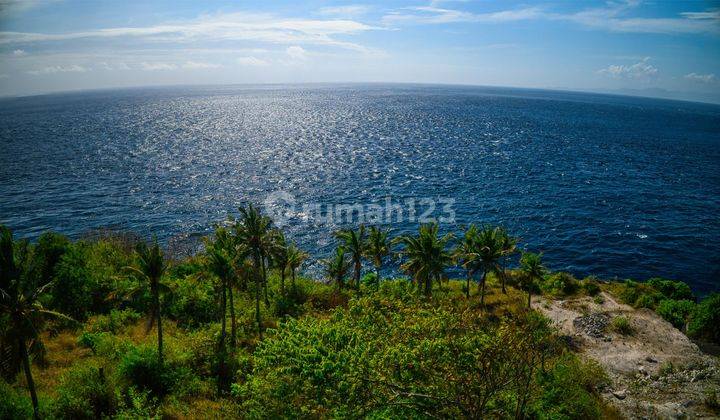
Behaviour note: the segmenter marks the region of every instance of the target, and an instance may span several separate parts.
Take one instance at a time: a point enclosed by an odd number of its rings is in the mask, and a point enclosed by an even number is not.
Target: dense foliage
[[[106,418],[169,417],[326,418],[349,417],[390,418],[468,417],[599,418],[603,411],[596,392],[606,379],[599,366],[581,360],[564,345],[546,319],[529,307],[531,293],[544,293],[552,296],[597,295],[602,283],[593,279],[577,280],[568,273],[548,273],[538,253],[516,253],[517,240],[498,227],[469,227],[461,236],[441,235],[436,224],[421,226],[417,234],[394,239],[379,226],[338,232],[339,249],[326,261],[326,283],[297,275],[307,256],[254,207],[248,207],[205,240],[203,250],[190,258],[171,259],[155,244],[146,245],[130,235],[106,234],[73,242],[58,234],[46,233],[34,244],[13,239],[9,230],[2,228],[0,341],[1,349],[0,418]],[[713,295],[698,305],[685,284],[656,278],[647,283],[629,282],[612,286],[627,303],[651,308],[677,326],[698,337],[718,340],[720,295]],[[392,255],[402,258],[402,268],[411,278],[393,280],[382,276],[382,269]],[[461,280],[448,280],[445,270],[455,264],[468,274]],[[506,270],[515,257],[520,270]]]

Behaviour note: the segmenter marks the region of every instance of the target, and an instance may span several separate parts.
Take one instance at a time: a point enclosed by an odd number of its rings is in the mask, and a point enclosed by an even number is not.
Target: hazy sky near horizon
[[[611,91],[660,95],[669,90],[686,99],[720,102],[720,1],[551,1],[435,0],[334,2],[328,1],[142,1],[0,0],[0,95],[24,95],[67,90],[174,84],[290,83],[317,82],[400,82],[447,83]]]

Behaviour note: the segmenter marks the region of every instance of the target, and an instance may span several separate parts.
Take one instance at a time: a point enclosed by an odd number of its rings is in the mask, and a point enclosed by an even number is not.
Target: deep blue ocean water
[[[370,85],[184,87],[96,91],[0,100],[0,222],[12,227],[17,236],[33,238],[49,228],[78,238],[89,230],[109,226],[167,240],[181,234],[205,233],[245,201],[263,202],[271,192],[285,191],[293,195],[297,204],[384,203],[385,196],[395,200],[452,198],[457,223],[441,225],[447,231],[469,222],[502,224],[522,239],[523,248],[542,252],[549,267],[582,275],[643,279],[659,275],[689,281],[700,294],[720,288],[720,106],[662,100],[551,91],[453,86]],[[334,245],[331,232],[342,223],[308,222],[298,209],[284,229],[316,258],[327,256]],[[416,220],[393,224],[395,234],[416,230]]]

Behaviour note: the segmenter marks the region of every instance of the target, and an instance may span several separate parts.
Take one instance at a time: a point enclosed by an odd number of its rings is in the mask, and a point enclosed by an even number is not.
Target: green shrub
[[[85,330],[93,333],[104,332],[115,334],[119,333],[123,328],[136,322],[141,318],[141,315],[132,309],[119,310],[113,309],[106,315],[98,315],[90,318],[86,324]]]
[[[662,295],[658,293],[651,293],[647,294],[641,294],[633,304],[634,308],[645,308],[653,310],[657,307],[658,303],[663,299]]]
[[[32,418],[33,412],[32,405],[29,396],[22,394],[1,379],[0,382],[0,419],[25,419]]]
[[[679,300],[665,299],[660,302],[655,311],[663,318],[679,329],[683,329],[691,313],[692,313],[696,306],[694,302],[689,300]]]
[[[169,294],[165,296],[164,305],[165,311],[169,317],[177,321],[180,326],[187,327],[195,327],[215,321],[219,318],[219,310],[215,300],[216,294],[212,283],[207,281],[200,281],[192,277],[182,277],[174,280],[173,293]]]
[[[597,399],[593,394],[601,387],[608,383],[608,377],[601,367],[595,362],[584,363],[571,353],[560,358],[546,374],[540,375],[539,382],[541,389],[541,394],[532,407],[533,417],[540,419],[587,419],[600,418],[600,407]]]
[[[720,293],[713,293],[701,301],[695,308],[690,317],[688,328],[688,334],[693,337],[706,339],[720,344]]]
[[[176,379],[173,374],[173,370],[168,365],[162,366],[159,364],[158,355],[156,349],[148,346],[141,346],[133,348],[124,355],[120,361],[119,368],[120,375],[131,385],[142,391],[148,391],[154,396],[161,397],[169,393],[173,386]]]
[[[659,368],[659,375],[662,376],[673,374],[676,370],[674,364],[670,361],[666,361],[662,363],[661,364]]]
[[[592,279],[586,279],[581,282],[581,284],[582,288],[587,295],[590,296],[595,296],[601,292],[600,286],[599,285],[596,280]]]
[[[559,272],[548,275],[541,284],[541,290],[546,293],[556,296],[566,296],[574,294],[579,289],[579,283],[571,274],[563,272]]]
[[[58,396],[52,405],[51,409],[55,417],[62,419],[97,419],[110,416],[116,412],[118,407],[118,401],[113,382],[102,370],[95,367],[86,366],[73,369],[62,377],[60,385],[57,390]]]
[[[372,272],[369,272],[362,276],[361,280],[361,284],[366,286],[367,287],[377,287],[378,285],[378,279],[376,273]]]
[[[675,300],[689,300],[694,301],[694,297],[689,286],[683,282],[679,281],[675,281],[659,278],[651,278],[647,283],[667,298]]]
[[[633,334],[634,330],[629,321],[625,316],[617,316],[612,319],[611,324],[611,329],[616,332],[623,335],[629,335]]]

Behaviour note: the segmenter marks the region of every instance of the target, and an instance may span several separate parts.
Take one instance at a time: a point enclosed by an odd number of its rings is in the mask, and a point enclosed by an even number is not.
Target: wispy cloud
[[[213,69],[222,67],[220,64],[203,62],[190,61],[186,61],[181,67],[184,69],[192,69],[190,70],[199,69]]]
[[[366,14],[370,10],[370,6],[366,5],[346,5],[344,6],[324,7],[319,9],[318,12],[319,14],[324,15],[346,17],[355,17],[360,16]]]
[[[86,72],[90,70],[80,65],[70,65],[68,66],[51,66],[45,67],[41,69],[31,70],[27,72],[28,74],[35,75],[51,74],[60,73],[71,73]]]
[[[718,80],[715,74],[698,74],[694,72],[685,75],[684,78],[691,81],[703,83],[708,84],[717,82]]]
[[[556,13],[545,7],[534,7],[503,10],[484,13],[476,13],[447,8],[437,7],[438,2],[433,2],[430,6],[410,7],[398,9],[390,12],[381,18],[384,24],[392,26],[406,24],[437,24],[461,22],[492,23],[501,23],[517,21],[539,20],[565,21],[591,28],[615,32],[640,33],[720,33],[720,27],[718,23],[720,12],[716,9],[700,12],[685,12],[676,17],[669,18],[633,17],[627,15],[641,3],[634,0],[620,3],[610,2],[604,7],[588,8],[572,13]]]
[[[599,74],[607,75],[614,78],[637,79],[644,79],[656,76],[659,73],[657,68],[648,63],[649,59],[648,57],[639,62],[631,65],[611,65],[596,72]]]
[[[239,65],[246,66],[266,66],[270,64],[268,61],[254,57],[255,56],[248,56],[246,57],[240,57],[236,59],[236,61]]]
[[[173,70],[177,69],[177,65],[169,63],[154,63],[142,62],[141,65],[141,69],[147,71],[164,71]]]
[[[286,52],[288,56],[292,59],[297,60],[306,60],[307,58],[307,51],[303,48],[299,46],[291,46],[286,49]]]
[[[21,49],[15,49],[12,54],[17,57],[27,55],[26,51],[25,51]]]
[[[282,18],[267,14],[228,13],[202,17],[188,21],[140,27],[123,27],[57,34],[24,32],[0,32],[0,44],[23,44],[44,42],[67,41],[97,38],[140,38],[156,42],[178,43],[198,41],[248,41],[281,44],[308,44],[323,45],[362,51],[367,49],[361,45],[336,39],[336,35],[348,35],[376,29],[370,26],[353,20],[341,19],[308,19]]]

